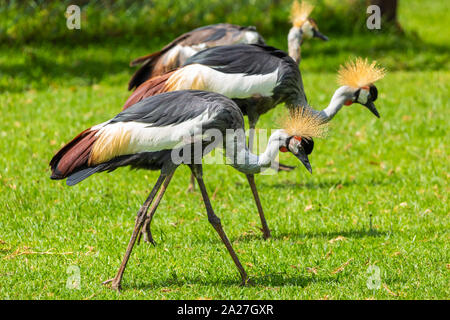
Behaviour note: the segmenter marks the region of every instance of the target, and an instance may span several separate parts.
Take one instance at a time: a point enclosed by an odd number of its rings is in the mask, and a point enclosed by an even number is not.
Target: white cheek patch
[[[302,29],[304,38],[313,38],[314,35],[313,32],[312,26],[309,21],[307,21],[303,24]]]
[[[365,90],[362,89],[360,92],[359,96],[357,101],[362,104],[366,104],[368,101],[369,91]]]
[[[289,150],[295,154],[299,153],[299,151],[300,143],[298,142],[293,138],[292,138],[289,143]]]

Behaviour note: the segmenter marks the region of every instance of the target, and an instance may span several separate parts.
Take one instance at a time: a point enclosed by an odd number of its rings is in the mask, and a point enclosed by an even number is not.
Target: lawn
[[[299,167],[292,172],[258,176],[256,180],[273,238],[262,240],[257,211],[244,175],[227,166],[205,165],[204,175],[214,208],[254,285],[242,288],[235,266],[207,219],[200,192],[186,193],[190,172],[185,166],[178,169],[153,221],[153,234],[157,243],[156,247],[143,243],[136,247],[125,272],[121,295],[103,286],[101,282],[115,275],[133,228],[135,215],[159,173],[123,168],[109,174],[98,174],[70,189],[61,181],[50,181],[48,163],[59,147],[85,128],[104,121],[115,115],[129,94],[126,89],[132,70],[127,66],[130,59],[159,48],[165,41],[148,43],[119,41],[86,44],[54,43],[19,45],[0,45],[0,104],[2,115],[0,126],[0,209],[0,299],[449,299],[450,252],[449,247],[449,137],[448,130],[450,91],[449,30],[446,24],[450,7],[447,1],[431,1],[426,13],[420,10],[422,1],[401,1],[400,22],[408,33],[404,36],[379,33],[331,37],[329,42],[310,41],[304,45],[301,69],[308,99],[319,109],[325,107],[336,88],[336,69],[350,56],[366,56],[377,60],[389,70],[388,76],[377,84],[380,94],[376,104],[382,119],[378,119],[360,105],[345,107],[333,121],[329,138],[317,141],[310,159],[313,167],[312,176],[293,157],[283,154],[282,161]],[[271,128],[286,113],[282,105],[261,118],[259,128]],[[267,38],[269,43],[286,48],[285,38]],[[78,287],[67,285],[78,271],[81,281]]]

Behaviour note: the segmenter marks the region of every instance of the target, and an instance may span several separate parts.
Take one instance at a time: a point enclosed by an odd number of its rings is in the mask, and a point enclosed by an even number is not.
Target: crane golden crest
[[[318,114],[314,113],[310,108],[304,107],[300,107],[300,108],[290,111],[290,114],[288,118],[284,120],[283,125],[284,130],[291,136],[298,136],[307,139],[316,138],[322,138],[326,136],[328,132],[329,127],[327,122]]]
[[[353,61],[350,61],[340,67],[337,80],[340,85],[347,86],[354,88],[360,88],[366,86],[368,86],[381,79],[385,76],[386,70],[382,67],[378,66],[376,61],[369,63],[368,59],[363,59],[359,57]]]
[[[301,27],[308,18],[314,7],[313,5],[307,2],[303,1],[300,3],[296,0],[294,0],[294,1],[291,8],[291,15],[290,17],[292,22],[295,27]]]

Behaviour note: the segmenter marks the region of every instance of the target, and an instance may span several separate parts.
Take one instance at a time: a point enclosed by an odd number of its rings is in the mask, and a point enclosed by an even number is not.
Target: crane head
[[[296,0],[294,0],[292,4],[290,17],[293,25],[290,32],[288,37],[290,41],[298,40],[300,45],[303,38],[313,38],[315,37],[327,41],[328,37],[320,33],[319,29],[315,20],[309,17],[314,8],[314,6],[306,1],[302,1],[301,3]]]
[[[329,41],[328,37],[323,34],[319,31],[319,29],[315,20],[311,18],[308,18],[302,26],[301,28],[303,35],[304,38],[318,38],[324,41]]]
[[[308,139],[297,136],[291,136],[286,139],[285,146],[281,146],[280,149],[281,152],[290,152],[296,156],[303,164],[308,171],[312,174],[312,168],[309,160],[308,155],[312,153],[314,146],[314,142],[312,138]]]
[[[370,110],[376,117],[381,118],[375,106],[374,102],[378,96],[378,91],[375,85],[371,84],[373,85],[368,86],[364,86],[360,88],[356,89],[350,88],[351,93],[351,97],[346,100],[344,104],[348,106],[354,103],[358,103],[364,106]]]
[[[305,39],[318,38],[324,41],[329,41],[328,37],[321,33],[316,23],[312,18],[308,18],[300,27],[294,26],[290,29],[288,36],[288,43],[291,48],[299,48]]]
[[[280,141],[280,146],[279,148],[280,152],[289,152],[293,154],[297,159],[301,161],[307,170],[312,174],[312,169],[311,164],[308,157],[311,153],[314,148],[314,141],[312,138],[308,139],[297,136],[290,136],[283,130],[283,131],[279,141]]]
[[[314,142],[313,137],[326,137],[328,130],[328,125],[319,115],[313,112],[311,108],[307,107],[298,107],[298,108],[291,110],[289,116],[284,121],[283,125],[284,129],[282,130],[284,139],[284,143],[280,147],[280,152],[290,152],[296,156],[303,164],[310,173],[312,173],[312,169],[308,157],[312,153],[314,146]]]
[[[340,67],[338,74],[338,83],[344,87],[344,91],[350,92],[351,96],[345,100],[344,105],[350,105],[353,103],[358,103],[368,108],[375,116],[380,117],[378,112],[373,102],[378,98],[378,91],[374,83],[384,77],[387,71],[384,68],[377,65],[376,61],[371,62],[367,59],[358,58],[348,62]]]

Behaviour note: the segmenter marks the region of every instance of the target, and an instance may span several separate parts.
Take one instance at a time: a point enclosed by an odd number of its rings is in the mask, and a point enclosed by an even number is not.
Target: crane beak
[[[306,154],[302,148],[299,153],[295,154],[295,155],[303,164],[310,173],[312,173],[312,168],[307,155]]]
[[[294,136],[294,137],[289,138],[288,148],[303,164],[310,173],[312,173],[312,168],[308,158],[308,155],[302,145],[303,140],[299,137]],[[312,144],[309,153],[312,151],[313,147],[313,142],[311,138]]]
[[[369,100],[366,104],[363,105],[370,110],[376,117],[380,118],[380,116],[373,102]]]
[[[329,38],[320,32],[316,29],[313,29],[313,37],[316,37],[321,39],[325,41],[328,41],[329,39]]]

